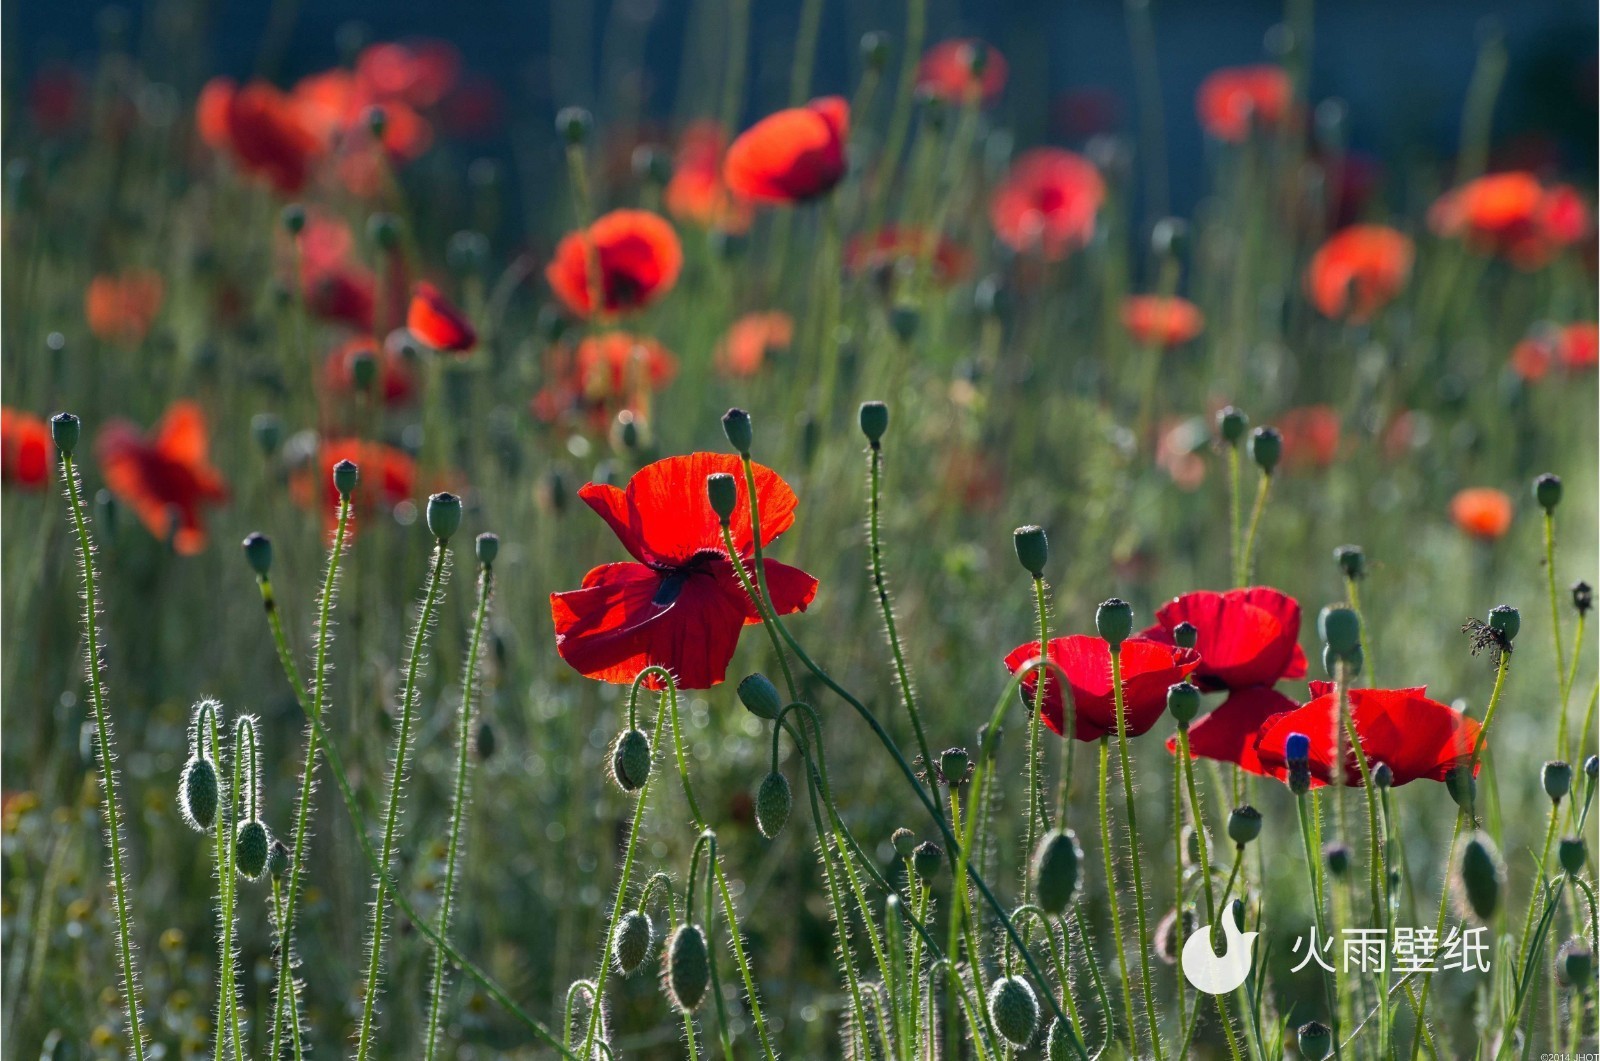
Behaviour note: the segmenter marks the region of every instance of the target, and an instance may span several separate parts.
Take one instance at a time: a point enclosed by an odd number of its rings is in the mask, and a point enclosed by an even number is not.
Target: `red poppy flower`
[[[1536,382],[1544,378],[1552,368],[1558,367],[1569,372],[1581,372],[1595,367],[1600,358],[1600,334],[1594,322],[1577,322],[1560,327],[1544,325],[1519,342],[1513,350],[1509,363],[1512,370],[1526,382]]]
[[[362,336],[347,341],[329,353],[325,362],[324,382],[331,393],[343,395],[352,394],[356,390],[352,364],[357,355],[364,353],[373,356],[377,370],[376,391],[386,407],[399,407],[409,404],[416,396],[418,385],[416,374],[407,358],[386,342],[382,351],[371,337]]]
[[[1481,730],[1478,722],[1425,695],[1425,687],[1392,690],[1348,689],[1351,720],[1369,769],[1381,762],[1389,765],[1396,786],[1420,779],[1444,781],[1449,771],[1469,764]],[[1303,733],[1311,742],[1309,761],[1314,786],[1330,783],[1334,776],[1339,721],[1337,696],[1329,682],[1311,682],[1312,701],[1299,708],[1266,721],[1256,737],[1256,752],[1262,772],[1282,779],[1287,776],[1285,745],[1290,734]],[[1342,784],[1358,787],[1364,782],[1354,748],[1346,747]]]
[[[1197,672],[1197,682],[1205,689],[1240,689],[1255,685],[1270,686],[1280,680],[1303,678],[1307,671],[1306,657],[1298,644],[1301,607],[1294,598],[1270,587],[1258,586],[1221,592],[1197,591],[1179,596],[1157,610],[1157,623],[1138,636],[1172,644],[1172,629],[1187,621],[1198,630],[1196,648],[1202,661]]]
[[[229,114],[232,98],[237,90],[237,84],[232,78],[220,76],[208,80],[199,93],[196,109],[196,127],[202,142],[214,151],[225,152],[230,149]]]
[[[1072,692],[1074,708],[1074,738],[1088,743],[1118,731],[1109,646],[1102,638],[1085,634],[1051,639],[1048,658],[1062,670],[1050,670],[1042,717],[1049,729],[1062,736],[1064,717],[1060,674],[1064,671]],[[1129,737],[1145,733],[1158,721],[1165,709],[1167,688],[1183,680],[1201,664],[1198,652],[1137,637],[1124,640],[1121,649],[1125,726]],[[1033,641],[1015,648],[1004,660],[1006,668],[1014,674],[1039,657],[1039,641]],[[1032,707],[1040,673],[1036,670],[1022,680],[1024,700]]]
[[[43,133],[53,135],[64,132],[76,123],[84,112],[85,83],[81,74],[71,66],[58,61],[49,61],[38,70],[28,89],[28,109],[34,121]]]
[[[42,419],[29,413],[6,407],[0,407],[0,482],[29,490],[39,490],[49,483],[52,439],[49,428]]]
[[[1048,260],[1058,260],[1087,245],[1093,236],[1097,214],[1105,198],[1105,184],[1096,168],[1080,155],[1058,148],[1036,148],[1021,155],[992,196],[989,217],[999,239],[1017,252],[1037,252]]]
[[[352,518],[346,532],[352,535],[362,515],[378,512],[390,513],[398,504],[412,499],[417,491],[417,471],[414,459],[403,451],[385,444],[352,438],[324,440],[314,462],[299,471],[291,482],[291,495],[297,503],[305,507],[321,506],[328,530],[336,528],[340,497],[332,479],[332,468],[343,459],[356,463],[359,470],[358,484],[352,496]]]
[[[1400,292],[1408,280],[1414,257],[1413,241],[1396,230],[1382,225],[1362,224],[1348,227],[1329,238],[1312,257],[1305,276],[1307,294],[1312,303],[1323,315],[1332,318],[1347,317],[1358,323],[1366,321]]]
[[[1198,417],[1166,420],[1157,432],[1156,466],[1166,472],[1176,486],[1188,492],[1193,492],[1203,484],[1206,474],[1206,463],[1201,454],[1209,445],[1211,437],[1208,422]]]
[[[638,391],[648,392],[664,388],[676,375],[677,361],[669,351],[653,338],[615,331],[584,339],[579,345],[575,360],[577,383],[584,395],[596,400],[621,396]]]
[[[378,98],[403,100],[414,107],[427,108],[438,104],[456,83],[461,65],[460,55],[453,46],[443,40],[425,39],[405,43],[382,42],[367,46],[356,59],[355,76],[366,90]]]
[[[1282,437],[1283,460],[1286,466],[1324,468],[1331,466],[1337,457],[1341,434],[1341,419],[1336,409],[1324,403],[1288,410],[1277,418],[1276,425]]]
[[[1189,730],[1190,756],[1237,764],[1251,773],[1265,774],[1255,747],[1256,737],[1265,723],[1278,715],[1295,710],[1299,705],[1288,697],[1267,686],[1251,686],[1232,692],[1222,704],[1199,719]],[[1168,752],[1177,752],[1176,737],[1167,740]]]
[[[90,331],[99,339],[131,347],[139,344],[147,334],[164,300],[164,282],[160,274],[147,270],[132,270],[118,275],[105,274],[95,277],[87,288],[85,298],[85,314]]]
[[[1485,175],[1444,194],[1429,210],[1429,226],[1440,236],[1460,238],[1478,251],[1504,256],[1521,269],[1537,269],[1548,263],[1563,248],[1583,241],[1593,228],[1589,208],[1573,188],[1561,184],[1547,188],[1531,173],[1515,171]]]
[[[673,288],[682,266],[682,249],[673,227],[658,215],[643,210],[623,209],[605,214],[585,231],[570,233],[561,240],[545,273],[553,292],[577,315],[588,317],[595,313],[590,273],[590,255],[597,259],[603,313],[622,313],[643,308]]]
[[[1461,490],[1453,497],[1450,508],[1452,519],[1461,530],[1470,536],[1488,541],[1495,540],[1505,535],[1510,527],[1514,512],[1512,501],[1506,493],[1491,487],[1475,487]]]
[[[920,91],[955,105],[964,105],[971,99],[987,105],[993,103],[1003,91],[1008,75],[1007,63],[999,51],[981,40],[969,39],[953,39],[937,43],[923,55],[917,70],[916,87]],[[975,61],[981,63],[981,71],[974,72]]]
[[[477,334],[463,313],[447,300],[435,286],[426,282],[419,282],[414,289],[407,317],[407,328],[417,340],[439,352],[462,353],[469,351],[477,344]]]
[[[181,556],[200,553],[207,539],[200,518],[202,506],[224,503],[229,493],[220,473],[208,462],[208,429],[200,406],[184,399],[172,404],[148,438],[136,426],[118,419],[107,424],[98,435],[96,450],[104,479],[112,493],[132,509],[149,531],[162,541],[171,536],[174,548]]]
[[[1595,368],[1600,362],[1600,330],[1594,322],[1580,322],[1566,325],[1560,332],[1561,339],[1558,349],[1559,361],[1569,372]]]
[[[845,267],[852,274],[887,274],[907,263],[919,263],[926,257],[929,261],[933,278],[941,285],[949,285],[959,280],[971,270],[971,257],[964,248],[929,231],[890,224],[869,233],[853,236],[846,245],[844,256]]]
[[[749,520],[747,495],[739,457],[729,454],[697,453],[654,462],[633,475],[625,489],[588,483],[578,493],[609,525],[636,562],[611,563],[590,570],[578,590],[554,593],[551,598],[558,652],[567,663],[585,676],[613,683],[630,683],[648,666],[661,665],[672,671],[680,688],[709,688],[723,680],[743,626],[761,621],[741,585],[723,545],[719,522],[705,494],[707,476],[720,472],[734,475],[740,495],[731,523],[732,539],[746,565],[753,563],[755,533]],[[781,476],[757,464],[754,475],[761,514],[760,541],[766,546],[793,523],[797,499]],[[802,570],[765,558],[765,576],[778,614],[804,610],[815,597],[818,582]]]
[[[1254,65],[1217,70],[1204,79],[1198,90],[1196,104],[1199,121],[1208,134],[1225,142],[1242,143],[1248,139],[1253,128],[1278,128],[1289,117],[1292,104],[1292,86],[1286,70],[1276,65]]]
[[[764,364],[769,353],[788,350],[793,340],[794,322],[789,314],[779,311],[748,313],[734,322],[715,349],[714,358],[719,370],[728,376],[747,377],[756,374]]]
[[[1175,347],[1191,341],[1203,331],[1205,322],[1202,312],[1189,300],[1176,296],[1137,295],[1124,298],[1121,310],[1122,323],[1136,343],[1145,346]]]
[[[668,212],[678,219],[736,234],[747,232],[753,220],[754,208],[750,201],[729,191],[723,179],[722,170],[726,138],[720,124],[713,120],[701,120],[692,123],[682,132],[674,159],[673,173],[664,190],[664,203]]]
[[[294,99],[266,82],[252,82],[228,94],[225,115],[226,142],[233,158],[243,170],[266,181],[282,195],[297,194],[305,185],[315,161],[323,152],[323,145],[305,124]],[[203,130],[215,135],[215,111],[202,111]],[[208,109],[218,107],[222,91],[220,87],[211,99],[203,101]]]
[[[846,147],[849,133],[849,103],[841,97],[826,97],[813,100],[804,106],[782,110],[761,120],[736,138],[727,151],[723,166],[723,178],[729,190],[757,202],[790,204],[808,201],[826,194],[843,178],[847,169]]]

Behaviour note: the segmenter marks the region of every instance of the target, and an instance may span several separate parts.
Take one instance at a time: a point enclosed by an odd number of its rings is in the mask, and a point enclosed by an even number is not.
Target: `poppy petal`
[[[1298,705],[1288,697],[1268,687],[1254,686],[1233,692],[1222,704],[1192,725],[1189,732],[1189,747],[1192,756],[1237,764],[1246,771],[1257,774],[1268,774],[1255,750],[1255,737],[1265,723],[1277,715],[1295,710]],[[1168,751],[1177,751],[1176,737],[1167,741]]]

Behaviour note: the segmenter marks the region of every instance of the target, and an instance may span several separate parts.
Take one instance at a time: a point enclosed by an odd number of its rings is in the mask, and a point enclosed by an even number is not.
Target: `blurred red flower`
[[[342,460],[350,460],[359,467],[359,479],[352,496],[351,519],[346,532],[353,536],[361,515],[378,512],[387,513],[415,496],[417,487],[417,469],[414,459],[404,451],[385,444],[354,438],[324,440],[314,461],[299,470],[291,481],[291,497],[303,507],[321,507],[327,529],[331,531],[337,526],[340,497],[332,478],[332,468]]]
[[[1461,530],[1471,536],[1485,540],[1499,539],[1509,530],[1514,511],[1512,501],[1506,493],[1491,487],[1474,487],[1461,490],[1452,499],[1450,509],[1452,519]]]
[[[550,595],[559,655],[584,676],[612,683],[630,683],[651,664],[669,668],[681,689],[709,688],[723,680],[743,626],[761,621],[759,614],[743,590],[722,541],[720,523],[707,498],[706,478],[715,472],[734,475],[739,497],[731,522],[732,539],[743,564],[752,565],[755,541],[740,458],[730,454],[698,453],[665,459],[643,467],[623,489],[590,482],[578,494],[606,521],[636,562],[607,563],[588,572],[580,589]],[[754,474],[761,513],[760,542],[766,546],[792,525],[797,499],[788,485],[773,471],[756,464]],[[804,610],[814,598],[818,581],[799,569],[765,558],[765,578],[778,614]],[[663,683],[652,675],[647,686],[659,689]]]
[[[605,316],[644,308],[674,287],[682,265],[681,243],[669,222],[657,215],[644,210],[622,209],[603,215],[584,231],[571,233],[561,240],[545,273],[551,289],[571,311],[586,318],[595,314],[594,287],[601,293],[601,311]],[[598,265],[598,283],[590,275],[591,255]]]
[[[1271,129],[1282,126],[1290,115],[1293,102],[1292,86],[1287,72],[1280,66],[1266,64],[1220,69],[1207,76],[1197,91],[1196,105],[1199,122],[1208,134],[1222,141],[1240,143],[1248,140],[1254,128]]]
[[[734,322],[715,349],[714,358],[719,370],[727,376],[746,377],[756,374],[764,364],[769,352],[786,351],[793,341],[794,321],[789,314],[779,311],[748,313]]]
[[[1105,197],[1105,185],[1097,169],[1080,155],[1058,148],[1035,148],[1018,157],[990,200],[990,218],[999,240],[1017,252],[1036,252],[1049,260],[1058,260],[1087,245],[1094,234],[1096,217]]]
[[[750,201],[731,192],[724,182],[722,172],[726,137],[719,123],[710,119],[693,122],[683,130],[675,155],[673,172],[664,191],[664,205],[671,215],[680,220],[734,234],[741,234],[749,230],[755,209]]]
[[[90,282],[85,295],[85,314],[91,333],[98,339],[131,347],[136,346],[145,338],[164,300],[164,281],[160,274],[150,270],[136,269],[117,274],[104,274],[97,276]]]
[[[928,230],[889,224],[872,232],[853,235],[845,246],[844,258],[845,268],[853,274],[878,274],[890,272],[900,266],[902,262],[919,263],[925,255],[929,258],[933,279],[943,286],[955,283],[971,270],[971,256],[963,247]]]
[[[1338,411],[1327,404],[1316,404],[1284,411],[1274,422],[1282,437],[1283,462],[1290,467],[1328,468],[1336,461],[1341,435],[1341,421]]]
[[[1576,322],[1561,327],[1543,329],[1521,340],[1513,350],[1510,361],[1511,369],[1525,381],[1534,382],[1544,378],[1552,368],[1558,367],[1572,373],[1594,368],[1600,359],[1600,332],[1594,322]]]
[[[165,542],[170,535],[175,551],[181,555],[194,555],[203,549],[206,537],[200,518],[201,507],[226,502],[228,490],[219,472],[208,462],[209,434],[201,407],[189,400],[174,402],[148,437],[126,420],[112,420],[100,431],[95,449],[107,486],[116,497],[131,508],[152,534]]]
[[[332,394],[345,395],[356,393],[352,362],[359,354],[366,353],[374,359],[376,370],[376,393],[387,407],[407,406],[415,399],[418,388],[416,373],[406,357],[386,343],[381,351],[374,339],[368,336],[359,336],[344,343],[328,354],[324,369],[324,384]]]
[[[307,122],[297,101],[265,81],[255,81],[240,87],[229,78],[214,78],[203,87],[197,108],[197,124],[202,140],[214,149],[227,152],[242,170],[267,182],[282,195],[294,195],[304,188],[315,162],[325,149]]]
[[[420,342],[436,351],[447,353],[466,353],[477,344],[477,335],[466,315],[456,307],[431,283],[420,282],[415,285],[407,316],[407,329]]]
[[[958,106],[971,100],[985,105],[992,104],[999,96],[1007,83],[1008,65],[999,50],[983,41],[975,39],[952,39],[935,44],[921,57],[916,76],[916,87],[919,91]]]
[[[1239,689],[1256,685],[1270,686],[1280,680],[1304,678],[1308,661],[1298,643],[1301,608],[1296,599],[1271,587],[1258,586],[1221,592],[1195,591],[1175,598],[1156,611],[1156,624],[1140,633],[1140,637],[1173,644],[1172,629],[1187,621],[1198,629],[1196,648],[1202,659],[1195,680],[1204,690]]]
[[[585,338],[574,351],[564,345],[556,348],[549,371],[550,380],[531,401],[532,413],[543,422],[556,422],[569,413],[581,414],[595,431],[603,431],[614,416],[624,410],[641,411],[650,395],[668,385],[677,373],[677,359],[655,339],[616,330]]]
[[[1071,688],[1074,707],[1074,738],[1087,743],[1117,732],[1109,645],[1099,636],[1074,635],[1050,640],[1048,658],[1061,669],[1050,668],[1042,717],[1049,729],[1063,736],[1064,716],[1061,688],[1063,671]],[[1165,710],[1167,687],[1185,679],[1200,663],[1200,655],[1195,651],[1136,637],[1125,640],[1120,649],[1126,732],[1130,736],[1142,735],[1155,725]],[[1005,659],[1005,666],[1013,675],[1041,656],[1038,640],[1018,646]],[[1023,697],[1030,706],[1034,704],[1039,674],[1036,670],[1022,680]]]
[[[1124,298],[1121,309],[1121,319],[1125,328],[1136,343],[1145,346],[1175,347],[1191,341],[1203,331],[1205,322],[1203,314],[1192,302],[1178,296],[1136,295]]]
[[[1306,270],[1305,285],[1310,302],[1325,316],[1332,318],[1346,317],[1358,323],[1367,321],[1403,289],[1409,278],[1414,257],[1414,246],[1410,239],[1395,229],[1376,224],[1361,224],[1348,227],[1330,237],[1314,254]]]
[[[41,490],[49,483],[52,441],[49,427],[43,419],[26,412],[7,407],[0,407],[0,482],[28,490]]]
[[[1567,185],[1544,186],[1532,173],[1515,171],[1484,175],[1444,194],[1429,209],[1429,225],[1439,236],[1459,238],[1478,251],[1504,256],[1521,269],[1537,269],[1549,263],[1561,249],[1584,241],[1594,230],[1589,207],[1573,188]]]
[[[781,110],[762,119],[737,137],[729,147],[723,165],[723,177],[729,190],[758,202],[786,204],[805,202],[826,194],[843,178],[847,169],[846,149],[849,132],[849,103],[841,97],[822,97],[800,107]]]

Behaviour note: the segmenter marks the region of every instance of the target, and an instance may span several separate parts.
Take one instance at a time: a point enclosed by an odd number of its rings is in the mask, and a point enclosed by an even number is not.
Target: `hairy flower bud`
[[[1478,830],[1466,843],[1457,867],[1457,881],[1460,896],[1471,913],[1481,922],[1488,923],[1498,908],[1503,888],[1504,872],[1497,849],[1488,835]]]
[[[619,735],[613,750],[612,764],[614,781],[625,791],[635,791],[643,787],[647,780],[651,769],[651,747],[648,737],[640,730],[630,729]]]
[[[181,775],[179,791],[179,805],[184,819],[192,828],[202,833],[209,832],[215,821],[219,800],[219,782],[215,765],[210,758],[203,757],[190,757]]]
[[[1035,851],[1030,868],[1034,894],[1039,907],[1049,914],[1062,914],[1070,907],[1079,889],[1083,854],[1075,835],[1071,829],[1054,829],[1041,838]]]
[[[782,711],[783,701],[775,685],[764,675],[758,672],[749,675],[739,682],[737,689],[737,695],[747,710],[761,718],[774,721]]]
[[[667,952],[666,982],[670,1000],[677,1009],[686,1013],[695,1010],[704,998],[710,974],[710,956],[703,931],[698,925],[686,924],[679,927],[671,938]]]
[[[988,996],[989,1013],[996,1030],[1008,1043],[1017,1048],[1025,1047],[1032,1039],[1038,1025],[1039,1009],[1037,998],[1030,984],[1022,977],[1002,977],[994,982]]]
[[[1043,528],[1036,525],[1027,525],[1014,530],[1014,546],[1019,562],[1033,577],[1040,578],[1048,561],[1049,553],[1047,536]]]
[[[648,915],[638,910],[629,910],[623,914],[617,923],[613,933],[614,958],[617,969],[624,975],[630,974],[648,959],[654,945],[654,926]]]
[[[755,802],[755,818],[759,830],[764,837],[771,840],[783,829],[790,815],[792,804],[791,784],[783,773],[771,772],[762,780],[757,792]]]
[[[1059,1020],[1055,1020],[1051,1024],[1047,1033],[1045,1047],[1045,1061],[1067,1061],[1072,1051],[1072,1033],[1069,1026]]]
[[[266,826],[258,819],[249,819],[238,824],[235,836],[235,866],[240,876],[247,881],[258,881],[263,875],[270,852],[271,838]]]

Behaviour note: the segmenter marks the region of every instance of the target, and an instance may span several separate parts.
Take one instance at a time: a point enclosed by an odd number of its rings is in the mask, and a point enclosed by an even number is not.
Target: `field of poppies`
[[[351,30],[296,76],[215,77],[180,21],[134,38],[108,14],[95,51],[7,83],[0,317],[4,743],[0,1051],[23,1058],[792,1058],[1521,1059],[1600,1050],[1593,804],[1600,773],[1593,597],[1599,474],[1593,52],[1557,79],[1587,115],[1579,151],[1496,120],[1511,64],[1506,38],[1486,28],[1450,146],[1380,158],[1344,103],[1318,89],[1311,5],[1292,3],[1251,64],[1214,66],[1181,112],[1083,87],[1052,107],[1005,54],[912,2],[883,9],[844,70],[816,63],[826,4],[804,0],[780,49],[753,32],[750,0],[697,3],[674,99],[652,98],[624,19],[594,27],[623,89],[546,114],[439,39],[371,39]],[[1128,40],[1147,74],[1160,12],[1129,0]],[[1167,157],[1163,128],[1198,128],[1204,151]],[[1168,216],[1172,177],[1202,189],[1189,216]]]

